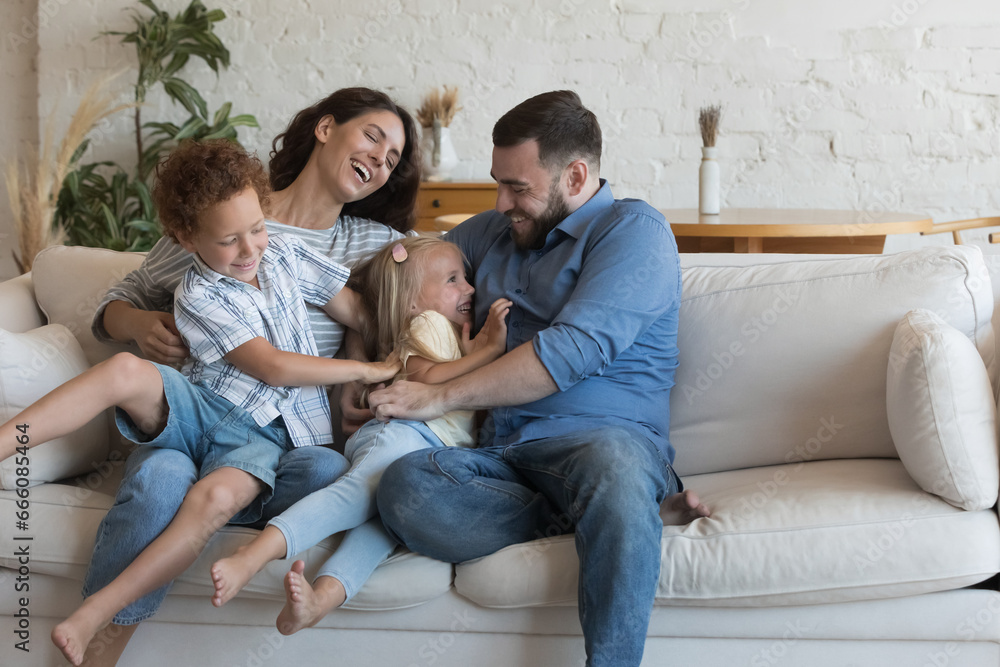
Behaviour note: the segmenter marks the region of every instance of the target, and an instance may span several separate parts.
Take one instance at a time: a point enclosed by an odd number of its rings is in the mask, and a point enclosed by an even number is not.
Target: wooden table
[[[446,215],[466,213],[466,217],[479,212],[491,209],[496,205],[497,185],[494,181],[469,181],[467,182],[421,182],[417,199],[417,213],[418,219],[415,228],[419,231],[439,231],[435,225],[435,218]]]
[[[677,240],[680,252],[740,252],[749,253],[772,252],[803,253],[882,253],[886,235],[912,233],[932,230],[932,219],[918,213],[796,209],[723,209],[719,215],[700,215],[696,209],[661,209]]]

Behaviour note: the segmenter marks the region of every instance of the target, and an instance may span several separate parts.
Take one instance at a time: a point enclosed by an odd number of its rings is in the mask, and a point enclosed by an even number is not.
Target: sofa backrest
[[[142,263],[145,253],[118,252],[105,249],[61,246],[52,246],[40,252],[35,259],[32,273],[35,295],[39,306],[50,322],[67,326],[78,340],[89,362],[93,365],[108,358],[118,351],[131,351],[138,354],[138,347],[130,345],[111,345],[98,342],[91,333],[91,324],[97,308],[108,289],[119,282]]]
[[[684,475],[819,459],[896,456],[886,417],[886,376],[893,333],[901,318],[912,308],[931,309],[974,341],[995,387],[997,379],[996,349],[991,321],[994,306],[992,285],[980,250],[972,246],[928,248],[899,254],[836,258],[830,257],[744,266],[718,266],[719,257],[684,256],[679,336],[680,364],[671,396],[671,441],[677,451],[676,470]]]

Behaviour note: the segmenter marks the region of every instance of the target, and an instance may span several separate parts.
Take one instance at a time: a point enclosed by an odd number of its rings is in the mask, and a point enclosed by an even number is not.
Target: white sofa
[[[660,583],[643,665],[1000,666],[1000,597],[992,579],[1000,570],[1000,529],[995,508],[998,475],[995,396],[999,368],[992,321],[1000,262],[975,248],[955,247],[867,257],[682,255],[684,293],[680,327],[680,367],[670,405],[677,470],[714,510],[713,518],[664,528]],[[571,535],[514,546],[477,561],[454,566],[398,552],[345,608],[329,615],[318,627],[284,638],[273,628],[288,562],[274,562],[223,610],[210,606],[208,565],[252,536],[248,529],[225,528],[176,584],[159,614],[136,633],[121,665],[578,665],[585,659],[576,608],[577,563]],[[61,665],[47,635],[80,601],[79,589],[100,519],[111,503],[124,458],[103,422],[86,434],[32,451],[33,481],[77,477],[30,487],[28,531],[17,530],[16,492],[0,492],[0,665]],[[89,319],[102,292],[142,258],[105,251],[59,247],[43,252],[30,275],[0,284],[0,347],[0,419],[6,419],[25,395],[113,352],[90,338]],[[304,554],[311,568],[336,544],[336,536]],[[913,309],[930,309],[951,326],[936,327],[933,315],[898,323]],[[657,278],[637,266],[632,289]],[[0,469],[5,485],[18,476],[9,459]],[[18,564],[16,548],[30,544],[28,564]],[[30,654],[16,647],[27,636]]]

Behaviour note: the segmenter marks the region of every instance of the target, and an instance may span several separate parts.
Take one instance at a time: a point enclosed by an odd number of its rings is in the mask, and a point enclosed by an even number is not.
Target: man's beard
[[[558,190],[559,179],[554,179],[549,189],[549,201],[545,209],[539,216],[532,219],[532,226],[522,232],[516,232],[511,227],[511,234],[517,248],[521,250],[539,249],[544,245],[547,234],[572,213],[568,205]]]

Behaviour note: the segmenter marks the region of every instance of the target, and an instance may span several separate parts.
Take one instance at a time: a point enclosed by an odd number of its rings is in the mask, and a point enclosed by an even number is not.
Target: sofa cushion
[[[6,422],[47,393],[86,370],[89,366],[77,341],[68,329],[62,325],[52,324],[25,333],[17,334],[0,329],[0,423]],[[108,456],[108,433],[104,412],[75,432],[39,445],[29,451],[28,479],[31,486],[76,475],[91,469]],[[7,489],[14,488],[19,466],[15,466],[16,455],[0,462],[0,486]],[[27,434],[30,440],[33,431],[29,426]]]
[[[886,416],[886,371],[894,329],[905,313],[918,307],[937,311],[943,319],[974,341],[992,380],[997,370],[992,324],[993,296],[986,268],[977,247],[935,247],[893,255],[824,259],[735,267],[687,265],[684,269],[678,345],[680,353],[675,386],[671,393],[671,441],[678,452],[674,467],[683,475],[819,459],[896,456]]]
[[[89,563],[100,523],[112,503],[124,465],[124,460],[113,451],[112,457],[87,475],[70,483],[50,484],[37,487],[31,491],[32,573],[45,574],[82,581]],[[346,604],[344,608],[374,610],[399,609],[421,604],[445,593],[451,588],[453,573],[452,565],[400,550],[379,566],[361,590]],[[211,564],[219,558],[234,553],[237,547],[250,541],[257,531],[244,527],[226,526],[212,538],[197,561],[177,578],[173,590],[184,595],[203,595],[207,607],[214,589],[209,573]],[[291,566],[292,560],[279,560],[271,563],[253,579],[238,597],[252,597],[280,601],[284,600],[283,578]],[[306,561],[306,575],[310,577],[336,548],[342,536],[336,535],[296,556]],[[13,492],[0,490],[0,516],[13,516],[16,498]],[[0,544],[14,545],[15,521],[0,521]],[[19,565],[12,546],[0,555],[0,565],[16,569]]]
[[[683,479],[686,487],[696,489],[714,515],[683,526],[664,526],[659,580],[656,605],[739,606],[811,604],[905,596],[971,585],[991,577],[1000,561],[1000,531],[996,514],[990,510],[972,512],[960,510],[919,488],[898,460],[867,459],[811,462],[708,474]],[[456,566],[455,590],[477,603],[492,608],[574,603],[577,596],[578,561],[572,534],[508,547],[494,554]]]
[[[931,311],[915,310],[907,314],[896,328],[890,353],[887,380],[887,409],[890,431],[902,463],[913,478],[924,490],[938,495],[957,507],[969,510],[987,509],[996,503],[1000,481],[1000,460],[998,456],[996,408],[992,387],[980,357],[971,341]]]
[[[39,306],[48,318],[49,323],[63,324],[76,336],[91,366],[121,351],[138,352],[135,346],[99,343],[91,332],[92,320],[98,306],[109,288],[120,281],[131,271],[140,265],[145,255],[141,253],[128,253],[95,248],[63,246],[50,246],[39,253],[35,258],[32,273],[35,293]]]

